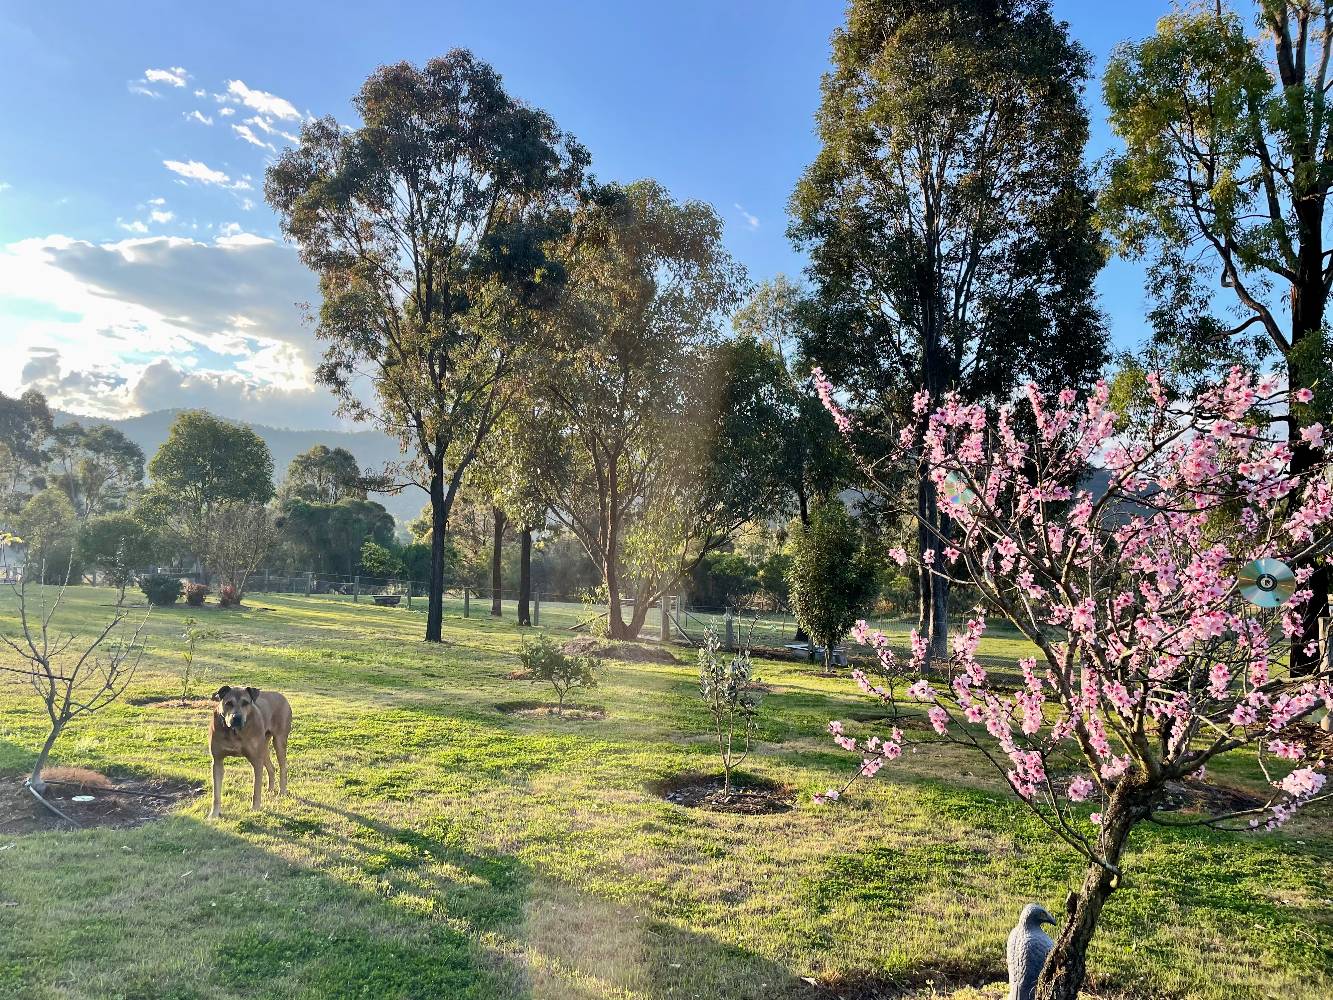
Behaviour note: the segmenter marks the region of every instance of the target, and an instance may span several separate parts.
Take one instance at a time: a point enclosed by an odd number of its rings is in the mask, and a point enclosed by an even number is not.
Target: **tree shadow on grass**
[[[307,814],[266,824],[275,837],[311,851],[310,840],[324,839],[335,854],[376,883],[390,904],[463,928],[469,940],[483,941],[522,967],[530,996],[544,998],[608,996],[654,998],[725,997],[771,1000],[803,1000],[821,995],[783,965],[706,935],[692,932],[622,904],[602,899],[545,876],[512,856],[474,852],[459,845],[456,831],[442,818],[426,819],[421,829],[405,828],[332,803],[300,797]]]

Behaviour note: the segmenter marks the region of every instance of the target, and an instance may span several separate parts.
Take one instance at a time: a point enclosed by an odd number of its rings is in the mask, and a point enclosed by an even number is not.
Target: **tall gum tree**
[[[729,476],[717,476],[715,457],[741,447],[731,436],[753,432],[726,417],[740,403],[727,390],[729,366],[721,349],[724,316],[738,305],[745,290],[744,271],[722,247],[722,224],[711,207],[696,201],[676,202],[658,183],[647,180],[605,191],[580,214],[565,256],[569,291],[557,314],[558,340],[565,344],[561,364],[550,366],[540,388],[547,419],[555,422],[568,447],[568,476],[549,499],[553,517],[575,535],[598,568],[608,595],[610,632],[614,638],[636,638],[651,604],[773,494],[761,483],[763,464],[737,463]]]
[[[339,413],[378,426],[401,440],[413,482],[429,495],[432,525],[426,641],[440,642],[448,514],[464,474],[498,418],[521,365],[529,311],[546,307],[558,296],[562,273],[543,250],[568,224],[568,203],[584,180],[589,154],[547,115],[508,96],[496,71],[462,49],[417,66],[403,63],[382,67],[369,77],[354,101],[362,126],[345,129],[330,117],[303,126],[299,147],[285,151],[267,173],[265,191],[305,263],[318,275],[323,299],[316,332],[327,346],[316,377],[339,397]],[[367,383],[375,390],[373,405],[360,396]]]
[[[1296,474],[1315,467],[1322,451],[1314,423],[1328,426],[1333,407],[1330,352],[1325,322],[1333,265],[1324,215],[1333,178],[1333,114],[1328,102],[1333,36],[1333,13],[1327,3],[1260,1],[1254,10],[1258,34],[1249,34],[1240,16],[1220,1],[1189,7],[1161,18],[1154,36],[1118,47],[1105,72],[1104,93],[1112,127],[1127,147],[1111,164],[1099,209],[1124,253],[1148,260],[1156,339],[1173,367],[1191,373],[1240,360],[1260,367],[1275,359],[1293,388],[1312,387],[1316,397],[1308,404],[1294,399],[1273,421],[1286,434]],[[1292,649],[1300,671],[1316,670],[1319,619],[1328,615],[1329,571],[1319,564],[1310,582],[1315,597],[1305,606],[1301,639]],[[1217,305],[1231,305],[1230,315],[1217,316]]]
[[[1081,99],[1090,59],[1043,0],[852,0],[844,26],[833,34],[832,68],[824,77],[817,121],[822,149],[793,192],[791,238],[810,255],[808,274],[815,291],[806,351],[831,375],[865,429],[891,424],[909,414],[912,393],[923,386],[935,399],[948,390],[977,401],[1005,400],[1026,379],[1086,385],[1107,360],[1104,325],[1095,305],[1093,281],[1103,262],[1101,243],[1092,223],[1093,195],[1083,159],[1089,124]],[[924,465],[905,488],[916,492],[919,555],[946,547],[951,528]],[[923,571],[920,594],[921,622],[936,656],[947,656],[948,582]]]

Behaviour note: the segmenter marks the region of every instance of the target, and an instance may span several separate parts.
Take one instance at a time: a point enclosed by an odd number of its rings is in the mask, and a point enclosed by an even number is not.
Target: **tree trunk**
[[[444,482],[443,459],[431,459],[431,471],[429,489],[432,529],[430,571],[425,642],[442,642],[442,619],[444,576],[445,539],[447,516]]]
[[[1067,917],[1044,964],[1035,992],[1036,1000],[1077,1000],[1086,977],[1086,954],[1107,899],[1120,885],[1120,876],[1099,864],[1090,864],[1080,888],[1073,901],[1073,910]],[[1101,855],[1108,864],[1118,869],[1122,854],[1132,828],[1151,812],[1154,791],[1127,774],[1112,794],[1104,814],[1099,843]]]
[[[1292,357],[1287,365],[1290,389],[1312,388],[1318,380],[1327,380],[1327,372],[1322,370],[1322,352],[1307,358],[1308,351],[1302,351],[1310,338],[1321,336],[1327,299],[1323,281],[1322,201],[1313,199],[1307,204],[1297,203],[1295,209],[1299,224],[1300,244],[1297,275],[1292,287]],[[1309,560],[1314,570],[1308,584],[1313,596],[1303,609],[1300,636],[1294,640],[1291,654],[1293,675],[1303,676],[1317,673],[1320,668],[1319,623],[1329,612],[1330,571],[1324,560]],[[1288,423],[1288,442],[1292,451],[1291,470],[1296,475],[1309,472],[1323,459],[1322,449],[1313,448],[1301,440],[1299,423],[1293,419]],[[1307,654],[1306,646],[1314,646]]]
[[[43,794],[47,787],[40,774],[45,769],[52,749],[64,726],[64,722],[54,723],[39,753],[29,779],[30,786],[39,794]]]
[[[520,540],[519,589],[517,617],[518,626],[531,626],[530,606],[531,592],[531,564],[532,526],[524,526],[521,532]]]
[[[506,520],[504,512],[499,507],[493,507],[493,538],[491,562],[491,569],[492,597],[490,615],[497,618],[502,616],[502,543]]]

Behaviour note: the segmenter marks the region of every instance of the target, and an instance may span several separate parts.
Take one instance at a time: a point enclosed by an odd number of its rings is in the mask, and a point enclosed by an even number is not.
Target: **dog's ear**
[[[251,686],[246,688],[247,693],[252,701],[256,701],[261,691],[255,687]]]
[[[213,698],[215,700],[222,700],[229,693],[231,689],[229,685],[223,685],[214,693]]]

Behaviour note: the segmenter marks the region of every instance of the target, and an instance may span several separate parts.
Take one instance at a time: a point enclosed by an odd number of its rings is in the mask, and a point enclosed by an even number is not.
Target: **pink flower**
[[[1327,777],[1310,767],[1304,767],[1294,771],[1279,782],[1278,786],[1294,798],[1308,798],[1317,794],[1323,788]]]
[[[1068,798],[1074,802],[1084,802],[1092,795],[1096,788],[1094,782],[1088,778],[1080,775],[1071,780],[1068,790]]]
[[[1313,448],[1322,448],[1324,443],[1324,429],[1322,423],[1314,423],[1301,429],[1300,434],[1302,441]]]
[[[1301,403],[1308,403],[1312,401],[1314,394],[1312,390],[1307,387],[1302,387],[1294,392],[1294,398]]]
[[[912,684],[907,691],[907,695],[918,701],[925,702],[931,702],[936,700],[936,693],[927,679],[920,679]]]
[[[941,735],[946,735],[949,718],[947,711],[938,705],[931,708],[928,712],[928,717],[935,731]]]
[[[1100,826],[1102,823],[1103,818],[1101,812],[1095,812],[1089,815],[1090,822],[1095,825]]]
[[[908,561],[908,556],[905,550],[900,545],[889,549],[887,555],[900,567],[905,566]]]

